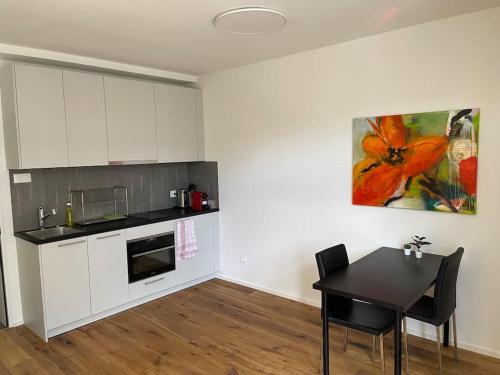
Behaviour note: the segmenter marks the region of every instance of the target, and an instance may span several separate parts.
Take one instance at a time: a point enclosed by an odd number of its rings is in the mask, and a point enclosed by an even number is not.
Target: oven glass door
[[[172,235],[172,241],[158,237],[136,242],[128,245],[128,253],[129,281],[130,283],[170,271],[175,270],[175,246]]]

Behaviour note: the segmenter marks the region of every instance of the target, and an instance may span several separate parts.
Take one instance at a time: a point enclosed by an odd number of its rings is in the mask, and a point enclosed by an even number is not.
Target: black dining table
[[[404,314],[435,282],[443,256],[425,253],[421,259],[417,259],[414,253],[406,257],[401,249],[382,247],[352,263],[346,267],[335,272],[331,275],[313,284],[314,289],[321,291],[322,297],[323,341],[323,375],[329,375],[329,330],[327,305],[326,301],[329,294],[350,298],[380,306],[394,311],[394,374],[401,375],[401,322]],[[448,346],[449,334],[449,323],[445,323],[444,346]]]

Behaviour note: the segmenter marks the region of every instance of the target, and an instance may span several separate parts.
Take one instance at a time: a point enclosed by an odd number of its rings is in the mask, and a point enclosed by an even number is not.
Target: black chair
[[[457,346],[456,313],[455,315],[456,301],[456,286],[459,267],[464,250],[461,246],[451,255],[442,260],[434,288],[434,297],[424,296],[415,303],[408,311],[405,315],[410,318],[434,325],[436,327],[438,356],[439,360],[439,370],[441,374],[442,365],[441,348],[441,326],[453,317],[454,356],[456,361],[458,359]],[[406,316],[403,325],[406,346],[407,344]],[[408,356],[406,365],[408,374]]]
[[[381,367],[383,375],[385,371],[384,352],[384,335],[389,332],[394,328],[394,312],[371,304],[334,295],[327,295],[327,299],[328,321],[335,324],[345,327],[344,346],[344,351],[347,351],[349,328],[367,333],[373,336],[372,347],[372,360],[375,361],[376,337],[379,337],[380,343]],[[349,265],[348,255],[344,243],[319,252],[315,255],[319,272],[320,279],[323,279]]]

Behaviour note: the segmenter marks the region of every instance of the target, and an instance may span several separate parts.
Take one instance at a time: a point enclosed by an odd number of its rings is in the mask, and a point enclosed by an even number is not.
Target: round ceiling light
[[[287,20],[284,14],[278,11],[272,9],[259,7],[244,7],[223,12],[215,17],[213,21],[215,26],[222,31],[238,34],[262,34],[274,31],[285,25]]]

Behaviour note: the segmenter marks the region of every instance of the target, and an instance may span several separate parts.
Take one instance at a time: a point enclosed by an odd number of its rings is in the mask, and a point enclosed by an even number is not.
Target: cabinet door
[[[111,164],[123,162],[153,162],[158,160],[157,149],[155,115],[154,90],[153,83],[120,78],[104,77],[108,144],[109,161]]]
[[[129,294],[126,239],[125,230],[104,233],[88,237],[89,267],[91,298],[92,314],[96,314],[123,304],[129,302]]]
[[[14,66],[15,76],[18,123],[21,163],[21,168],[31,168],[64,167],[68,166],[67,140],[64,103],[62,77],[62,70],[36,66],[17,64]]]
[[[85,238],[82,239],[79,238],[42,245],[41,246],[41,255],[43,288],[45,307],[47,329],[49,330],[82,319],[91,315],[89,281],[87,246],[87,242]]]
[[[130,302],[153,294],[167,290],[177,285],[176,278],[176,271],[171,271],[166,273],[158,275],[142,280],[129,284]]]
[[[200,160],[198,156],[197,110],[196,101],[196,90],[194,89],[159,84],[155,84],[155,91],[157,131],[158,139],[158,158],[159,162],[178,162],[195,161]]]
[[[183,260],[176,259],[176,280],[178,284],[185,283],[210,274],[216,272],[215,265],[218,261],[217,255],[214,250],[214,227],[213,214],[206,214],[189,218],[194,220],[195,230],[198,246],[198,251],[196,252],[194,257]],[[176,236],[178,236],[177,225],[176,226]]]
[[[204,125],[203,102],[202,89],[196,89],[196,118],[197,136],[198,156],[198,160],[203,161],[205,160],[205,154]]]
[[[69,71],[63,71],[63,81],[65,105],[68,143],[69,165],[75,166],[108,165],[108,160],[106,122],[103,77],[99,75]]]

